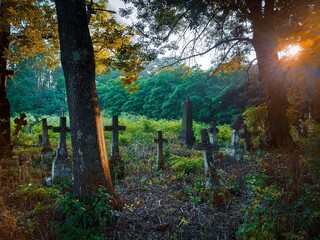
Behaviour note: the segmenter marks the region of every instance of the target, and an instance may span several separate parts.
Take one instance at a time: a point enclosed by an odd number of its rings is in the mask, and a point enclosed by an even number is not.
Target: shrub
[[[65,218],[60,221],[56,221],[52,223],[52,232],[55,237],[62,240],[79,239],[104,239],[103,234],[107,223],[114,220],[119,215],[117,211],[114,211],[110,205],[111,201],[110,196],[106,192],[105,188],[100,187],[98,191],[89,198],[76,198],[67,193],[62,196],[57,202],[57,209],[61,211],[65,214]]]

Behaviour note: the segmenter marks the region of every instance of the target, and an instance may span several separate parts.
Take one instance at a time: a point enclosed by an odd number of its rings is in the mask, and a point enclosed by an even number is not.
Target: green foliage
[[[218,140],[220,147],[224,147],[225,148],[229,146],[231,137],[232,135],[232,130],[230,126],[225,124],[224,125],[218,126],[216,127],[219,129],[218,136]]]
[[[204,200],[206,196],[205,182],[203,178],[197,178],[194,180],[193,187],[189,187],[188,184],[184,189],[184,191],[191,203],[196,205],[202,203]]]
[[[117,211],[112,210],[110,196],[106,193],[106,189],[100,187],[98,192],[94,193],[91,198],[76,198],[67,193],[62,196],[57,202],[57,209],[61,211],[65,214],[65,219],[52,223],[52,234],[58,239],[89,239],[93,240],[103,239],[103,232],[107,224],[114,220],[119,215]]]
[[[264,103],[260,105],[255,107],[248,108],[243,114],[244,118],[244,122],[247,126],[249,131],[252,135],[251,139],[253,147],[257,149],[266,147],[267,142],[268,138],[267,132],[268,132],[267,111],[267,103]]]
[[[194,173],[192,174],[198,173],[203,171],[204,164],[203,157],[204,156],[194,157],[189,157],[191,158],[176,156],[172,156],[169,161],[170,161],[171,164],[173,169],[180,173],[189,174]]]
[[[54,204],[59,194],[59,190],[55,188],[51,188],[45,187],[41,184],[30,183],[26,185],[19,185],[16,190],[12,193],[11,197],[11,201],[15,203],[15,206],[13,212],[22,231],[25,235],[29,236],[36,235],[39,231],[40,225],[47,225],[50,220],[54,218],[54,214],[55,208]],[[20,210],[24,209],[24,211]]]
[[[320,178],[320,144],[319,140],[320,132],[320,124],[318,124],[313,121],[310,120],[306,122],[306,123],[309,136],[307,139],[301,139],[299,143],[305,148],[306,152],[306,153],[303,159],[303,165],[310,173],[315,182],[319,182]]]
[[[44,200],[53,198],[57,196],[59,192],[57,189],[53,188],[48,188],[41,185],[34,184],[30,184],[23,186],[19,186],[14,194],[14,196],[20,199],[24,202],[24,201],[37,202],[44,201]]]
[[[275,186],[271,185],[267,185],[265,181],[265,174],[260,173],[256,175],[251,175],[247,176],[246,183],[249,193],[250,198],[248,203],[244,207],[242,210],[244,215],[244,222],[238,230],[238,235],[243,239],[275,239],[276,227],[278,216],[276,205],[280,198],[281,193]]]
[[[172,69],[165,69],[150,77],[145,77],[141,76],[137,83],[131,85],[130,89],[126,88],[124,89],[119,70],[112,71],[108,74],[97,74],[97,89],[99,97],[100,108],[111,115],[130,114],[143,115],[149,118],[162,119],[179,119],[182,117],[183,105],[184,100],[189,96],[193,103],[193,116],[195,120],[208,123],[214,120],[220,123],[231,123],[234,118],[239,115],[247,105],[255,104],[257,101],[250,101],[257,93],[257,87],[252,87],[256,90],[248,99],[243,97],[246,92],[245,83],[246,77],[243,72],[235,73],[229,75],[211,76],[209,71],[203,71],[196,68],[192,69],[184,66],[180,66]],[[17,64],[18,70],[13,81],[8,81],[8,95],[11,105],[11,112],[16,113],[29,112],[36,116],[58,114],[62,108],[67,110],[66,94],[63,73],[61,67],[54,70],[50,70],[45,67],[35,65],[37,58],[36,58]],[[135,88],[137,91],[130,91]]]
[[[281,238],[292,239],[315,239],[319,237],[320,215],[320,187],[317,181],[313,181],[310,177],[310,170],[301,168],[301,157],[296,153],[286,153],[272,152],[252,162],[256,170],[246,175],[247,199],[243,204],[242,210],[243,214],[243,222],[238,230],[238,237],[245,239],[277,239]]]

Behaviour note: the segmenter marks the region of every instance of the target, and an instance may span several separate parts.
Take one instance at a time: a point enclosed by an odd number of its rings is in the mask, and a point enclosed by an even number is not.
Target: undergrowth
[[[175,200],[177,204],[189,204],[199,211],[204,205],[211,209],[217,223],[209,228],[199,230],[199,239],[213,239],[219,234],[240,239],[320,239],[320,233],[320,146],[319,142],[320,128],[315,123],[308,137],[299,139],[297,143],[299,147],[294,151],[258,151],[246,154],[243,160],[237,161],[220,154],[216,156],[216,166],[220,184],[214,192],[205,188],[204,164],[202,151],[191,150],[179,144],[177,139],[182,121],[157,121],[143,117],[125,115],[119,117],[119,124],[127,126],[127,130],[120,133],[120,153],[125,164],[126,179],[115,181],[116,189],[126,188],[130,192],[139,192],[133,203],[126,204],[126,215],[145,203],[139,198],[139,194],[155,191],[159,189],[163,192],[172,189],[170,197],[166,197],[164,201]],[[71,194],[71,179],[67,180],[51,187],[43,186],[44,178],[50,176],[51,163],[43,163],[39,157],[40,147],[26,147],[37,142],[36,136],[41,132],[41,123],[36,123],[30,132],[25,128],[14,142],[20,144],[14,151],[19,158],[27,158],[29,164],[9,169],[0,169],[0,195],[7,214],[11,214],[12,224],[7,229],[16,229],[18,233],[0,236],[12,236],[12,239],[104,239],[104,235],[109,234],[120,213],[113,210],[110,205],[110,198],[102,187],[89,198],[79,198]],[[187,217],[177,214],[176,231],[168,227],[171,239],[182,239],[192,231],[192,225],[198,223],[191,220],[191,216]],[[163,130],[163,136],[169,140],[164,148],[165,166],[163,170],[157,170],[156,153],[156,146],[153,142],[158,130]],[[220,130],[218,134],[221,153],[225,153],[224,149],[228,147],[231,131],[229,125],[217,126]],[[194,123],[196,140],[200,142],[199,129],[209,127],[205,124]],[[54,149],[56,147],[58,135],[50,132],[50,139]],[[57,126],[58,117],[48,118],[48,123]],[[110,147],[110,133],[106,132],[107,147]],[[103,125],[111,125],[111,117],[108,116]],[[264,141],[255,136],[257,145]],[[160,214],[160,220],[168,217]],[[70,135],[67,143],[70,148]]]

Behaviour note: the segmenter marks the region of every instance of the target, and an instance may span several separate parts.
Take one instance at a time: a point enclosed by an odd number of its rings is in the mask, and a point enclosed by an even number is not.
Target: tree
[[[116,199],[111,178],[105,143],[104,135],[98,102],[95,80],[95,61],[93,47],[89,31],[85,1],[61,0],[55,0],[57,12],[61,54],[61,61],[65,77],[66,85],[67,97],[69,109],[74,168],[74,187],[76,195],[86,196],[90,196],[92,192],[98,190],[99,185],[106,186],[109,193]]]
[[[0,117],[1,121],[0,126],[0,154],[2,158],[4,154],[11,158],[12,152],[6,150],[10,148],[10,104],[7,98],[6,89],[6,78],[8,74],[13,75],[13,71],[7,69],[9,60],[11,64],[23,59],[42,53],[47,55],[45,62],[49,64],[58,61],[50,61],[54,59],[49,57],[54,55],[57,44],[56,38],[53,38],[55,30],[55,22],[52,9],[48,5],[43,3],[43,1],[31,0],[20,1],[16,0],[4,0],[0,2],[0,107]]]
[[[203,1],[191,0],[184,1],[180,0],[153,1],[123,0],[127,3],[131,1],[138,10],[138,18],[144,20],[134,25],[144,40],[140,42],[147,42],[150,47],[150,41],[161,51],[178,49],[182,44],[182,50],[177,53],[177,60],[184,61],[192,57],[200,56],[218,50],[214,56],[217,60],[217,54],[220,54],[219,61],[212,61],[218,64],[218,69],[224,61],[230,64],[243,62],[243,56],[253,49],[256,53],[258,64],[260,80],[266,86],[271,139],[270,146],[286,146],[291,144],[292,140],[289,133],[289,125],[286,113],[287,106],[286,91],[286,72],[281,67],[277,53],[279,49],[278,40],[287,37],[292,30],[290,26],[298,24],[302,21],[312,1],[290,0],[245,0],[241,1],[235,0],[221,1],[207,0]],[[175,40],[171,40],[170,36],[176,34]],[[123,14],[129,14],[129,10],[123,10]]]

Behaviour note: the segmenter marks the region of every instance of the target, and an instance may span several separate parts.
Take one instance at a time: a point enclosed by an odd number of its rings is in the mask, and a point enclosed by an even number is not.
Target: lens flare
[[[292,58],[296,58],[299,53],[302,49],[299,45],[289,45],[287,46],[279,52],[279,57],[282,58],[288,59]]]

